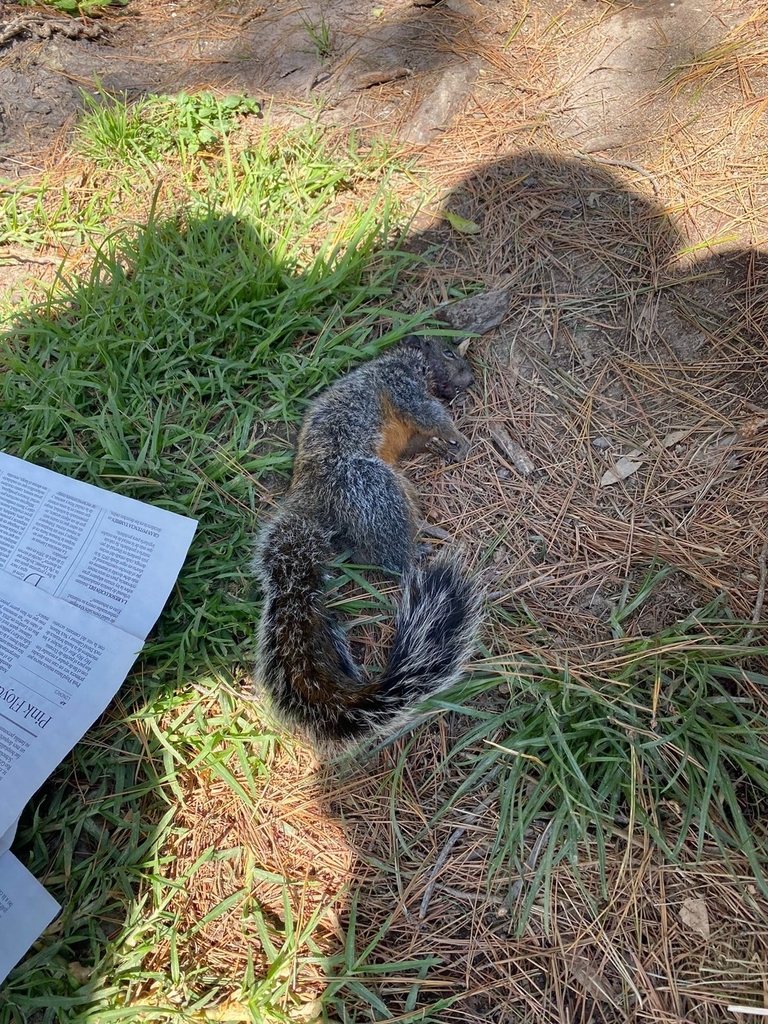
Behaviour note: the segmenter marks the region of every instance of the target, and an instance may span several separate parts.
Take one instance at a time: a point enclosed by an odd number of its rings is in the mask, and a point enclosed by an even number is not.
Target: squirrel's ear
[[[428,339],[422,336],[411,334],[402,339],[400,343],[402,347],[424,352],[427,348],[429,343]]]

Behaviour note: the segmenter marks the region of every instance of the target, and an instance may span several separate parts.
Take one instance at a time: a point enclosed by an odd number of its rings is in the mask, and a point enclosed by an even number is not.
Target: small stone
[[[509,309],[512,299],[512,288],[504,288],[490,291],[442,306],[435,312],[438,318],[445,321],[454,329],[473,334],[484,334],[501,324]]]

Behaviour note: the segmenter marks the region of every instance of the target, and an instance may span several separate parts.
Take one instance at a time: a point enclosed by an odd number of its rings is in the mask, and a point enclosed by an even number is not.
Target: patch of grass
[[[87,111],[78,124],[75,135],[76,147],[89,159],[101,166],[141,165],[156,161],[162,153],[170,150],[173,145],[172,137],[169,132],[163,130],[161,107],[156,100],[144,98],[130,104],[125,100],[114,99],[100,91],[94,96],[82,91],[82,97]]]
[[[123,7],[128,5],[129,0],[42,0],[43,5],[54,9],[59,13],[91,17],[99,16],[107,7]],[[23,6],[34,6],[36,0],[19,0]]]
[[[763,892],[768,893],[768,834],[762,824],[768,787],[768,677],[760,667],[768,654],[764,629],[762,646],[750,644],[751,624],[732,620],[718,599],[657,636],[625,637],[624,625],[660,584],[669,570],[651,570],[639,591],[614,612],[615,646],[598,661],[577,666],[554,663],[540,654],[488,660],[499,674],[484,682],[481,676],[461,694],[464,700],[505,679],[511,691],[508,707],[486,712],[447,701],[439,703],[469,716],[471,725],[450,752],[441,772],[455,772],[463,780],[452,796],[452,802],[475,790],[486,793],[491,779],[498,802],[498,830],[489,865],[490,875],[508,877],[517,934],[524,933],[535,906],[549,928],[551,882],[557,867],[566,862],[578,877],[580,863],[597,863],[604,883],[606,863],[617,836],[627,841],[648,835],[674,864],[694,836],[697,853],[714,843],[725,862],[745,856]],[[447,803],[430,822],[430,828],[451,809]]]
[[[237,127],[242,116],[260,113],[258,101],[240,94],[232,94],[220,99],[212,93],[204,91],[196,94],[181,92],[172,96],[150,95],[132,103],[100,93],[95,97],[83,92],[83,96],[88,112],[79,124],[76,135],[78,147],[84,155],[100,166],[109,167],[117,162],[128,167],[142,168],[172,154],[189,157],[201,150],[219,149],[226,137]]]
[[[134,102],[101,94],[99,98],[85,96],[87,110],[75,132],[73,152],[53,171],[20,182],[0,180],[0,243],[68,251],[75,263],[90,259],[89,246],[100,246],[106,237],[142,221],[151,205],[171,217],[189,195],[189,203],[197,209],[208,201],[231,210],[245,204],[245,216],[254,215],[266,224],[284,203],[295,217],[301,207],[309,219],[303,224],[284,222],[281,214],[273,225],[278,234],[295,229],[297,234],[279,243],[295,245],[302,230],[307,252],[313,247],[312,231],[323,231],[326,205],[348,194],[351,206],[357,188],[366,188],[365,203],[378,201],[367,194],[372,182],[382,181],[400,166],[396,153],[385,145],[374,145],[362,153],[353,135],[345,148],[338,147],[332,156],[325,151],[322,129],[311,123],[300,133],[277,134],[262,125],[252,144],[242,139],[231,147],[230,140],[246,117],[258,113],[258,104],[247,96],[233,95],[220,100],[209,93],[150,96]]]
[[[321,12],[319,20],[315,21],[304,18],[302,20],[305,30],[319,58],[324,60],[330,57],[333,51],[333,45],[331,33],[329,26],[323,14]]]
[[[89,259],[87,248],[144,215],[160,178],[175,207],[199,174],[202,154],[214,152],[220,157],[224,144],[246,116],[258,113],[259,107],[255,100],[236,94],[220,99],[209,93],[149,96],[130,103],[100,91],[94,96],[83,92],[86,111],[76,129],[73,154],[61,163],[61,168],[21,182],[0,180],[0,245],[14,244],[32,248],[49,247]],[[226,184],[219,175],[210,183],[213,195],[225,200],[220,188],[231,188],[237,183],[247,188],[247,169],[242,179],[240,168],[233,168],[231,154],[227,154],[223,164],[231,180]],[[253,162],[254,167],[279,160],[275,142],[267,130],[260,140]],[[363,177],[370,171],[351,151],[343,173]],[[319,143],[318,130],[310,128],[298,148]],[[308,173],[303,184],[316,195],[323,185]],[[202,195],[198,183],[192,197]]]
[[[386,934],[396,911],[389,915],[379,927],[375,935],[366,942],[359,941],[357,936],[359,899],[355,895],[349,908],[344,951],[334,957],[325,958],[323,965],[331,980],[324,993],[323,1002],[326,1021],[328,1012],[337,1012],[339,1020],[391,1020],[391,1010],[379,993],[380,981],[389,977],[411,977],[416,972],[410,993],[406,999],[403,1014],[397,1017],[398,1021],[438,1022],[440,1018],[432,1015],[447,1009],[456,1001],[456,996],[431,1000],[428,1006],[416,1006],[419,990],[419,982],[427,977],[431,968],[441,962],[439,956],[411,960],[383,961],[376,954],[380,941]],[[350,1007],[350,995],[361,1009],[363,1017],[359,1018]]]
[[[379,166],[352,152],[328,151],[312,128],[277,140],[263,135],[257,148],[225,156],[198,176],[182,210],[161,216],[157,193],[144,226],[108,236],[94,253],[88,274],[63,278],[46,302],[17,311],[0,344],[1,445],[4,450],[65,473],[200,519],[200,529],[167,608],[118,700],[33,800],[22,823],[15,850],[66,908],[41,946],[0,991],[0,1022],[106,1020],[141,1014],[144,1019],[189,1020],[222,995],[214,973],[206,963],[182,971],[176,950],[191,934],[176,931],[179,912],[171,900],[219,851],[212,850],[184,878],[170,878],[168,852],[177,838],[176,812],[185,795],[178,782],[192,735],[207,737],[195,761],[234,785],[230,762],[246,768],[251,779],[268,770],[269,730],[224,696],[243,687],[258,608],[248,572],[252,534],[264,511],[265,477],[286,474],[291,456],[282,436],[313,394],[352,362],[371,356],[410,328],[413,318],[382,334],[395,281],[414,260],[392,243],[397,221]],[[285,1020],[292,974],[283,968],[300,954],[311,959],[316,917],[293,924],[284,915],[281,936],[269,939],[273,925],[254,904],[248,917],[271,967],[244,983],[243,999],[257,1019]],[[220,723],[208,710],[212,693],[224,701]],[[153,952],[163,947],[168,959],[153,968]],[[212,915],[233,909],[230,900]]]
[[[115,183],[106,183],[104,188],[99,190],[83,189],[78,175],[55,182],[51,175],[43,175],[38,179],[24,183],[0,181],[0,245],[14,244],[34,248],[50,246],[78,247],[86,245],[94,237],[104,236],[109,231],[105,225],[113,214],[117,200]]]

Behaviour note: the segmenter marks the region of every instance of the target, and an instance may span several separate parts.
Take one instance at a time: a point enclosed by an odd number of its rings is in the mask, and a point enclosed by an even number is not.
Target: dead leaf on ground
[[[680,912],[681,921],[688,929],[701,935],[705,940],[709,940],[711,934],[706,901],[700,898],[688,898],[683,903]]]
[[[463,234],[479,234],[482,228],[475,222],[467,219],[447,209],[443,209],[442,215],[448,222],[454,230]]]
[[[606,471],[601,478],[600,484],[604,487],[618,482],[627,478],[633,474],[644,464],[645,456],[641,450],[637,449],[618,459],[612,468]],[[684,428],[669,433],[658,443],[662,449],[667,449],[679,443],[689,435],[690,430]]]
[[[577,980],[592,997],[601,1001],[614,1002],[618,999],[618,993],[615,988],[585,955],[574,957],[571,967],[571,972]]]
[[[604,487],[618,482],[627,478],[633,474],[643,465],[643,461],[635,461],[637,457],[642,454],[639,450],[635,450],[628,455],[620,457],[615,463],[613,467],[605,472],[601,478],[600,484]]]

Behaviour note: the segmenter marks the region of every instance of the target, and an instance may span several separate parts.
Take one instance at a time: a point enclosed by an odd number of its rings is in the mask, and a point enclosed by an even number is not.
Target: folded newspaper
[[[0,983],[59,911],[59,905],[9,851],[22,808],[108,704],[124,680],[176,581],[197,525],[194,520],[73,480],[0,452]]]

